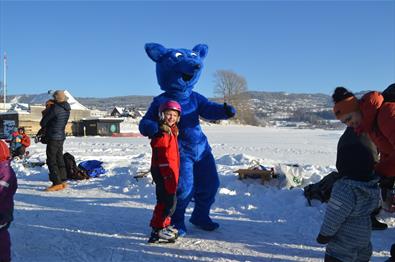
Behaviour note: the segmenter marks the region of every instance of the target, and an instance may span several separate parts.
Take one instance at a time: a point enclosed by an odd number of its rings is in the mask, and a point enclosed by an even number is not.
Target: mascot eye
[[[177,58],[183,55],[181,54],[183,53],[178,52],[176,54],[175,52],[175,57]]]
[[[197,55],[194,51],[193,53],[192,51],[191,56],[197,56]]]

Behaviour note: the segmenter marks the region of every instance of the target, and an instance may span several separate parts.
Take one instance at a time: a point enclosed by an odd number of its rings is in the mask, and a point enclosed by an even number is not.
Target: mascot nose
[[[197,70],[201,68],[201,65],[199,64],[197,64],[193,67]]]

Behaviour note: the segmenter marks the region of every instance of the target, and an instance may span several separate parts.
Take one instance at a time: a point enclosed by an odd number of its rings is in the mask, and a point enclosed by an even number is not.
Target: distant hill
[[[323,94],[301,94],[281,92],[250,91],[245,94],[248,99],[248,105],[252,110],[260,125],[284,125],[291,126],[295,125],[299,126],[301,122],[308,127],[337,127],[341,126],[334,118],[332,111],[333,104],[330,96]],[[109,112],[116,106],[131,109],[146,110],[152,101],[153,96],[136,96],[130,95],[124,96],[103,98],[85,97],[76,97],[76,100],[85,106],[91,109],[97,109]],[[45,94],[9,96],[8,101],[32,104],[44,104],[48,97],[48,93]],[[211,98],[214,100],[220,100],[217,98]]]
[[[153,96],[133,96],[132,95],[128,96],[111,97],[105,98],[91,98],[93,97],[86,98],[80,97],[76,99],[82,104],[91,109],[97,109],[105,111],[109,111],[116,106],[120,107],[129,108],[146,109],[152,101]]]
[[[103,98],[81,97],[74,98],[83,105],[91,109],[97,109],[105,111],[109,111],[116,106],[121,107],[132,107],[144,109],[148,107],[148,106],[152,100],[153,96],[134,96],[127,96],[111,97]],[[42,93],[40,94],[27,94],[7,96],[7,100],[13,103],[41,104],[43,105],[51,96],[47,93]]]

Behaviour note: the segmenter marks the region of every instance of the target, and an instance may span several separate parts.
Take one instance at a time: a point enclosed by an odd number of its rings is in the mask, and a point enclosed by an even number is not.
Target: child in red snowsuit
[[[152,152],[151,169],[151,173],[156,186],[156,193],[157,201],[150,224],[152,231],[149,242],[154,243],[163,240],[170,242],[174,242],[177,237],[177,230],[171,226],[171,216],[174,212],[176,205],[176,196],[179,174],[179,163],[180,161],[177,138],[178,134],[177,121],[178,123],[181,113],[181,106],[175,101],[167,101],[161,105],[159,109],[160,127],[160,131],[151,141]]]
[[[0,140],[0,262],[7,262],[11,261],[11,251],[10,253],[11,246],[10,237],[8,229],[13,219],[13,214],[14,204],[13,197],[17,189],[17,179],[15,174],[10,164],[10,153],[8,147],[4,141]]]

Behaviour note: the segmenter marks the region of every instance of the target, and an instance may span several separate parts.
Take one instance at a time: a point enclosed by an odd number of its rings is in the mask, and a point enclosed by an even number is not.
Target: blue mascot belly
[[[236,112],[232,106],[212,102],[202,95],[192,90],[200,75],[203,65],[203,60],[207,55],[208,47],[200,43],[191,50],[166,48],[159,44],[150,43],[145,45],[145,49],[148,55],[156,64],[156,74],[158,82],[163,93],[154,98],[147,112],[139,124],[139,129],[142,135],[152,137],[159,132],[159,118],[158,111],[160,104],[170,100],[175,100],[181,105],[182,111],[180,120],[178,124],[179,132],[178,138],[180,154],[180,173],[177,194],[177,206],[172,218],[172,223],[179,231],[179,235],[185,235],[186,231],[185,221],[185,210],[193,197],[195,204],[190,220],[191,223],[204,230],[211,231],[219,227],[218,223],[213,222],[209,216],[210,207],[214,203],[217,190],[219,186],[219,180],[214,159],[206,137],[202,131],[199,118],[202,117],[208,120],[216,120],[227,119],[234,116]]]

